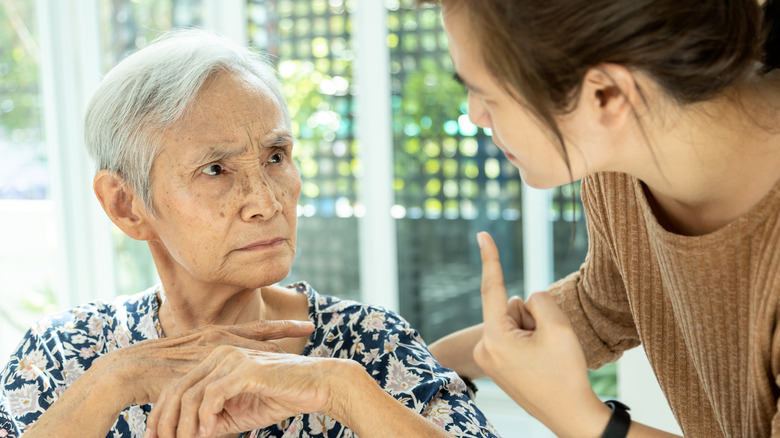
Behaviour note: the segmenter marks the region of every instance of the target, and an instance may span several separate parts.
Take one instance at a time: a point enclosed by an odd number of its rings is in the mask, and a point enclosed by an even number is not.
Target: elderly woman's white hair
[[[281,86],[275,71],[264,54],[256,53],[235,44],[224,38],[199,29],[172,30],[157,38],[149,45],[123,60],[108,73],[92,97],[88,106],[85,123],[85,138],[87,149],[96,163],[97,170],[106,169],[117,172],[142,200],[149,212],[153,212],[150,179],[152,164],[160,149],[159,134],[182,117],[207,79],[218,72],[247,73],[257,77],[270,91],[280,104],[288,127],[290,121]]]

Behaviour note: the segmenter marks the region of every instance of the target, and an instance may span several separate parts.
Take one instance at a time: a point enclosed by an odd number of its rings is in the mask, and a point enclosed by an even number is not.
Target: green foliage
[[[456,120],[462,113],[461,108],[466,100],[466,94],[464,88],[453,79],[451,75],[439,66],[433,59],[428,58],[420,60],[419,69],[408,74],[404,80],[401,95],[400,108],[394,108],[394,122],[400,122],[402,127],[411,123],[419,126],[419,136],[425,138],[444,136],[443,125],[450,120]]]
[[[0,8],[0,139],[11,135],[15,141],[24,142],[41,140],[41,111],[39,98],[38,53],[38,45],[34,38],[35,1],[30,0],[9,2]]]

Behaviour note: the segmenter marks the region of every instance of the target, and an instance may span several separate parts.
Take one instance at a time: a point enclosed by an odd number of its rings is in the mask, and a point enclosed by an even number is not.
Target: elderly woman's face
[[[163,246],[162,250],[170,256],[166,268],[157,261],[158,269],[172,269],[206,283],[225,284],[254,288],[278,282],[287,275],[295,254],[297,202],[301,185],[299,173],[291,158],[293,139],[285,123],[282,110],[267,88],[255,76],[221,73],[206,83],[185,117],[163,133],[163,149],[153,164],[151,182],[155,211],[153,221],[159,240],[153,244]]]

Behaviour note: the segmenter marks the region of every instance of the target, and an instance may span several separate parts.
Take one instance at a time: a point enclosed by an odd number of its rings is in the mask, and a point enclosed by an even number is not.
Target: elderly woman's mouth
[[[280,237],[261,241],[254,242],[238,249],[240,251],[249,251],[269,249],[277,247],[281,245],[286,239]]]

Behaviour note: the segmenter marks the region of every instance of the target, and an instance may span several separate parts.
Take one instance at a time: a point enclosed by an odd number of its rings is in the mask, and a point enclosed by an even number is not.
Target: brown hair
[[[588,70],[602,63],[614,63],[640,70],[654,79],[667,94],[681,104],[703,101],[716,96],[741,79],[761,60],[764,73],[778,66],[778,32],[771,32],[779,0],[766,0],[764,18],[757,0],[712,1],[642,0],[445,0],[448,6],[465,8],[475,40],[479,42],[487,69],[550,129],[560,144],[564,158],[568,166],[568,157],[562,135],[553,116],[573,108],[578,98],[583,77]],[[421,3],[440,3],[441,0],[417,0]]]

